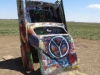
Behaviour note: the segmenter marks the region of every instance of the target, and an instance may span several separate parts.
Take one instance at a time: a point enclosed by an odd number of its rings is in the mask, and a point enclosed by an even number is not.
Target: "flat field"
[[[96,40],[100,40],[100,23],[90,23],[76,22],[67,22],[68,29],[69,33],[74,37],[72,38],[80,38],[85,39]],[[0,36],[5,35],[18,35],[19,33],[19,28],[18,21],[16,20],[0,20]]]
[[[67,22],[68,28],[69,33],[74,37],[72,38],[80,38],[85,39],[96,40],[100,40],[100,23],[90,23],[76,22]]]
[[[0,20],[0,36],[4,35],[2,36],[9,35],[18,35],[19,34],[19,30],[18,21],[16,20]]]

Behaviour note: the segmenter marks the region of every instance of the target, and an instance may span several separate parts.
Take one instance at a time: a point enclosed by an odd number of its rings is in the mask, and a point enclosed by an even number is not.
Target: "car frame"
[[[41,70],[41,74],[46,75],[54,75],[57,73],[65,71],[63,70],[78,68],[77,56],[75,50],[74,42],[72,37],[68,32],[66,21],[64,13],[63,2],[62,0],[58,0],[54,3],[50,3],[41,1],[27,0],[17,0],[18,15],[19,21],[19,30],[20,34],[21,48],[21,52],[23,65],[25,69],[30,69],[28,70],[34,71],[34,67],[33,64],[37,61],[39,61]]]

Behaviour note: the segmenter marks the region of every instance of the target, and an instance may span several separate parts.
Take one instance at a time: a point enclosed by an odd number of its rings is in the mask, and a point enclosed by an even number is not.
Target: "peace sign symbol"
[[[66,56],[68,53],[69,49],[69,45],[67,40],[62,36],[57,36],[53,37],[50,41],[49,46],[49,51],[52,56],[56,58],[60,58]]]

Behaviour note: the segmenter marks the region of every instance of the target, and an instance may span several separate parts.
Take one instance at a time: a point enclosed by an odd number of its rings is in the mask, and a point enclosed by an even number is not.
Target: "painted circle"
[[[69,45],[67,40],[62,36],[57,36],[53,37],[50,41],[49,46],[49,51],[52,56],[56,58],[61,58],[67,55],[69,50]],[[51,47],[53,44],[53,42],[55,46],[58,50],[59,55],[58,56],[53,53]],[[61,39],[60,44],[61,45],[57,45],[57,42],[53,41],[56,39],[59,39],[57,38]],[[66,49],[65,52],[66,53],[62,53],[63,50],[60,48],[64,45]],[[64,41],[65,44],[63,44]]]

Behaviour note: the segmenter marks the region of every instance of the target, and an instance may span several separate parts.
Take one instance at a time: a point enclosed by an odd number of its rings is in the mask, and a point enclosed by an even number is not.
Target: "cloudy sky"
[[[100,24],[100,0],[63,0],[64,4],[64,6],[66,18],[67,21],[71,21],[82,22],[99,22]],[[16,0],[0,0],[0,19],[17,19],[18,17],[17,18],[17,13]],[[48,1],[53,2],[57,0],[45,0],[43,1]]]

